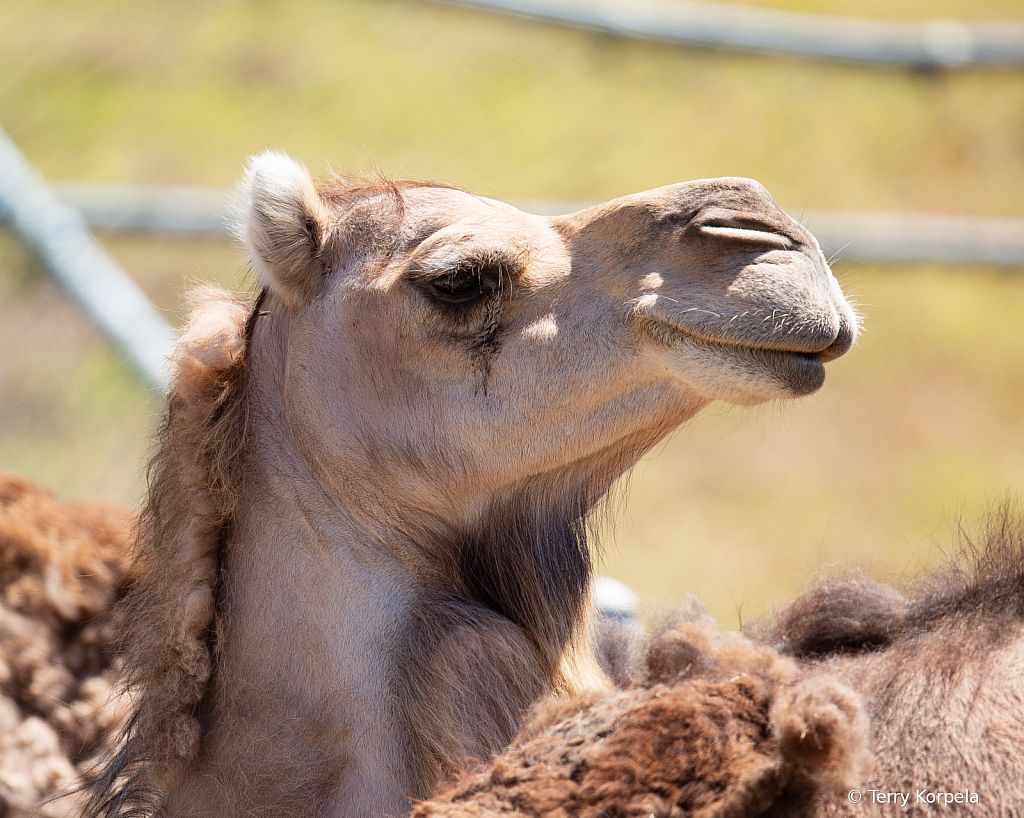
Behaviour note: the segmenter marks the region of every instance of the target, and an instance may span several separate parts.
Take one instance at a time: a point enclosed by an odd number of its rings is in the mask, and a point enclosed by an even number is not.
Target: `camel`
[[[859,695],[829,675],[803,672],[798,662],[737,633],[722,633],[696,601],[665,618],[644,646],[642,658],[614,692],[590,691],[562,700],[547,698],[538,703],[512,746],[484,766],[467,771],[452,788],[417,806],[412,818],[497,818],[511,815],[596,817],[606,816],[698,816],[702,818],[758,818],[765,815],[814,816],[818,798],[842,796],[863,781],[872,762],[866,741],[868,726]]]
[[[625,630],[610,654],[618,690],[540,702],[513,745],[488,763],[467,771],[453,787],[416,807],[413,818],[495,818],[513,813],[552,817],[643,816],[873,818],[897,814],[913,816],[969,815],[973,818],[1000,818],[1024,814],[1024,778],[1019,751],[1024,742],[1024,522],[1018,511],[994,514],[981,546],[967,545],[944,570],[917,579],[902,591],[855,572],[828,579],[740,633],[720,633],[699,603],[668,613],[646,640]]]
[[[44,804],[45,800],[73,786],[106,749],[110,748],[131,700],[116,695],[118,668],[114,653],[119,629],[112,606],[138,577],[128,546],[136,515],[124,507],[108,503],[57,503],[49,493],[13,475],[0,473],[0,814],[9,818],[79,814],[85,805],[81,795]]]
[[[204,290],[178,347],[139,537],[146,569],[123,603],[124,663],[135,699],[116,750],[92,783],[89,815],[402,815],[454,777],[466,758],[487,758],[512,740],[530,703],[547,693],[562,697],[609,686],[588,646],[593,511],[622,472],[666,435],[716,399],[744,405],[811,394],[823,384],[825,364],[849,350],[858,325],[813,237],[778,207],[759,183],[739,178],[704,180],[654,189],[565,216],[544,219],[455,188],[421,183],[314,181],[300,165],[280,153],[253,158],[242,185],[239,229],[261,283],[251,302]]]
[[[894,809],[909,816],[969,815],[973,818],[996,818],[1024,814],[1024,771],[1019,758],[1024,739],[1024,522],[1019,509],[1007,507],[991,515],[979,543],[963,533],[960,554],[942,571],[921,577],[903,591],[881,584],[857,572],[826,580],[771,616],[751,625],[749,634],[797,660],[807,671],[831,674],[861,692],[870,721],[869,743],[875,756],[875,768],[852,802],[848,797],[820,800],[817,814],[853,818],[893,814]]]

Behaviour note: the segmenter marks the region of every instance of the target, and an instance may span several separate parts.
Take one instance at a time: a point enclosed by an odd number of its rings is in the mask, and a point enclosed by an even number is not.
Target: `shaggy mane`
[[[756,637],[793,656],[809,658],[882,649],[944,627],[973,628],[980,624],[990,625],[1017,623],[1024,619],[1024,517],[1017,505],[1008,503],[989,516],[980,538],[975,538],[961,528],[958,547],[945,566],[917,580],[901,591],[854,572],[824,581],[777,612],[749,626],[747,630]],[[985,627],[992,638],[1012,634],[1013,628]]]
[[[190,295],[192,316],[173,357],[175,373],[168,395],[155,453],[148,468],[148,500],[141,516],[136,546],[138,559],[147,570],[122,605],[123,622],[131,623],[122,638],[127,687],[141,690],[137,708],[119,740],[117,750],[90,786],[92,791],[87,816],[143,815],[155,808],[156,794],[194,758],[200,742],[202,705],[214,663],[213,627],[217,601],[222,543],[230,529],[235,500],[234,488],[238,456],[242,449],[246,423],[245,378],[247,341],[264,295],[249,305],[212,286],[203,286]]]

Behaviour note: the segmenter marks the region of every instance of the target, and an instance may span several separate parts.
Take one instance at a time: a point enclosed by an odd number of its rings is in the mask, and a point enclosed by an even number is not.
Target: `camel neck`
[[[296,786],[324,794],[320,814],[405,815],[413,797],[426,797],[454,774],[467,757],[486,758],[511,740],[528,705],[554,685],[558,672],[524,628],[500,611],[512,599],[503,597],[486,606],[463,590],[437,582],[425,586],[390,552],[330,503],[307,491],[300,506],[291,493],[292,477],[266,464],[249,474],[246,495],[262,497],[260,504],[241,504],[224,550],[215,680],[209,699],[204,759],[169,797],[168,805],[186,812],[196,798],[208,805],[220,792],[244,792],[248,782],[234,782],[240,769],[252,774],[253,761],[239,757],[257,747],[269,761],[258,769],[269,778],[265,791],[295,791]],[[301,769],[273,764],[281,758],[310,760]],[[287,772],[291,782],[278,781]]]
[[[334,514],[312,503],[299,511],[290,497],[261,486],[261,504],[239,509],[223,557],[223,577],[217,627],[218,647],[214,684],[210,694],[202,763],[179,787],[172,804],[179,798],[183,814],[194,799],[207,804],[218,796],[208,790],[238,793],[251,789],[251,782],[235,781],[239,770],[253,770],[254,760],[240,756],[258,750],[267,760],[254,767],[271,780],[262,789],[268,792],[293,792],[302,788],[323,798],[320,814],[403,814],[408,811],[407,794],[413,789],[415,773],[406,768],[410,742],[394,712],[394,646],[402,641],[410,610],[417,608],[417,588],[411,577],[385,553],[353,547],[352,534]],[[308,759],[299,769],[278,763],[283,759]],[[225,804],[225,815],[235,815],[234,808]]]
[[[317,793],[310,802],[274,804],[290,814],[400,816],[455,774],[466,758],[486,758],[512,740],[528,705],[549,689],[574,690],[598,677],[594,668],[568,667],[585,613],[590,568],[581,510],[566,502],[546,512],[534,494],[513,494],[493,502],[476,523],[441,526],[397,514],[389,519],[365,501],[371,490],[351,504],[304,457],[284,416],[283,369],[263,367],[257,358],[250,369],[250,430],[241,458],[239,494],[223,549],[213,682],[205,702],[203,754],[167,799],[168,815],[223,802],[224,815],[241,814],[247,797],[263,809],[265,793]],[[260,343],[275,342],[270,326]]]

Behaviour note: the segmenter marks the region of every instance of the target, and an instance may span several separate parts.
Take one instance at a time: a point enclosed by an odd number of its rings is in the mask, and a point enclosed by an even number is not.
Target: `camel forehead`
[[[405,230],[412,235],[423,236],[460,222],[477,222],[493,224],[497,228],[503,227],[513,235],[520,223],[536,219],[511,205],[454,188],[436,187],[419,187],[402,191],[404,223]]]
[[[692,208],[706,207],[710,204],[738,208],[764,214],[776,214],[781,210],[763,185],[755,180],[743,177],[717,177],[683,182],[656,188],[608,202],[609,206],[627,206],[632,203],[643,202],[655,207]]]
[[[436,187],[415,188],[404,191],[404,233],[420,240],[446,229],[444,236],[454,241],[467,239],[475,233],[515,245],[548,244],[554,235],[566,235],[564,228],[571,225],[578,227],[608,216],[616,216],[619,234],[628,231],[629,216],[648,227],[650,216],[691,218],[697,211],[731,213],[756,216],[788,232],[796,230],[804,240],[811,237],[777,205],[763,185],[755,180],[742,177],[721,177],[682,182],[624,196],[563,217],[547,218],[525,213],[509,204],[454,188]]]

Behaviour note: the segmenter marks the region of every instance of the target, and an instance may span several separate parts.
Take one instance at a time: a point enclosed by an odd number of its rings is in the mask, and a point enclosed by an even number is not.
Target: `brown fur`
[[[864,785],[865,799],[856,805],[843,798],[821,800],[820,814],[855,817],[893,814],[893,805],[873,802],[867,790],[910,793],[910,804],[899,813],[914,816],[958,814],[988,818],[1024,814],[1024,771],[1018,749],[1024,745],[1024,521],[1018,508],[1008,507],[990,517],[979,545],[964,534],[958,555],[945,569],[918,579],[901,592],[860,577],[831,579],[751,629],[763,640],[801,658],[805,666],[836,675],[862,693],[871,721],[871,744],[877,759],[876,768]],[[979,802],[966,804],[917,803],[917,791],[935,793],[976,793]]]
[[[212,671],[213,621],[222,542],[235,500],[233,477],[245,422],[241,391],[246,307],[212,288],[200,288],[192,295],[193,319],[180,340],[174,359],[176,375],[168,394],[156,455],[150,466],[148,499],[140,524],[148,569],[122,611],[131,627],[123,641],[128,685],[145,689],[118,753],[100,778],[100,785],[117,792],[110,801],[91,808],[140,808],[148,804],[156,791],[195,755],[201,731],[198,713]]]
[[[856,694],[827,676],[800,676],[796,663],[734,634],[720,634],[707,617],[693,610],[668,617],[648,644],[633,686],[615,694],[590,693],[568,700],[547,700],[535,707],[530,721],[511,747],[484,768],[467,774],[451,789],[417,808],[413,818],[476,818],[506,814],[590,818],[605,816],[699,816],[703,818],[753,818],[766,814],[802,817],[818,793],[834,793],[860,783],[868,765],[865,721]]]
[[[128,708],[117,694],[114,649],[117,628],[109,610],[133,580],[126,547],[135,517],[128,510],[113,504],[61,504],[45,491],[13,475],[0,473],[0,815],[13,818],[35,814],[49,816],[76,814],[82,807],[81,796],[39,804],[67,790],[111,744]]]
[[[627,629],[601,639],[623,691],[542,702],[514,744],[490,764],[468,773],[452,789],[418,807],[413,818],[468,818],[520,812],[535,816],[810,816],[965,815],[987,817],[1024,815],[1024,788],[1019,749],[1024,743],[1024,524],[1018,509],[1008,508],[990,517],[980,546],[965,537],[957,558],[939,572],[917,578],[902,592],[855,572],[825,581],[748,630],[765,645],[736,634],[720,634],[698,603],[685,610],[665,612],[646,643]],[[893,794],[907,795],[908,804],[892,802]],[[857,788],[860,802],[849,800],[851,788]]]

